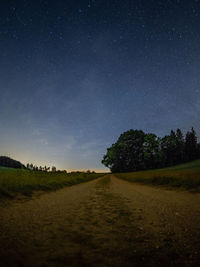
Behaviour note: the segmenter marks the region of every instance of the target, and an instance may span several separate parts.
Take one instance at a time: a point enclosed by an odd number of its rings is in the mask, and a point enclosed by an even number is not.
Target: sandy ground
[[[17,266],[90,266],[200,266],[200,194],[183,191],[175,191],[135,184],[121,180],[111,175],[99,179],[53,192],[35,196],[31,199],[13,200],[7,203],[3,201],[0,206],[0,267]]]

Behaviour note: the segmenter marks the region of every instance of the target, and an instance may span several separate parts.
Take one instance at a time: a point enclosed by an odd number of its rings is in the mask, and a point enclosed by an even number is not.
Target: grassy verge
[[[200,160],[196,160],[196,161],[191,162],[171,167],[167,168],[152,170],[141,171],[128,173],[120,173],[114,174],[118,177],[128,181],[137,182],[145,184],[149,184],[153,185],[162,186],[162,185],[171,187],[176,188],[181,188],[200,191]]]
[[[41,172],[37,172],[26,170],[18,169],[4,168],[0,168],[0,196],[9,197],[13,197],[20,193],[24,195],[30,196],[34,191],[38,190],[47,191],[51,191],[59,189],[63,187],[73,185],[92,180],[106,174],[94,173],[89,174],[85,173],[55,173]]]

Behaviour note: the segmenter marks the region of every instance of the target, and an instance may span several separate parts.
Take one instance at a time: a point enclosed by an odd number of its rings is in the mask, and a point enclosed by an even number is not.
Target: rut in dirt
[[[199,194],[171,191],[133,184],[116,178],[111,175],[93,181],[67,188],[22,202],[14,201],[6,207],[0,207],[0,258],[1,266],[131,266],[154,266],[158,264],[165,266],[197,266],[199,261],[200,243],[200,208],[200,198]]]

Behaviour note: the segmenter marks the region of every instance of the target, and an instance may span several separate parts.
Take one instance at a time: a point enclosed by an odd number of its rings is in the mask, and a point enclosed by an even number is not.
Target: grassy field
[[[20,193],[24,195],[30,196],[33,192],[37,190],[48,191],[52,191],[61,188],[65,186],[69,186],[95,179],[105,174],[97,173],[89,173],[91,174],[83,173],[68,173],[70,174],[65,173],[37,172],[21,169],[14,169],[10,168],[0,167],[0,196],[13,197]]]
[[[179,188],[190,189],[194,189],[200,191],[200,160],[196,160],[196,161],[191,162],[171,167],[160,169],[140,171],[136,172],[126,173],[120,173],[114,174],[118,177],[128,181],[137,182],[146,184],[157,185],[162,185]]]

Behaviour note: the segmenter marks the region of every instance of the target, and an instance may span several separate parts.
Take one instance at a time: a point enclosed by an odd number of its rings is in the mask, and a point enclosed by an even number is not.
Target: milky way
[[[106,0],[80,1],[8,1],[1,2],[0,18],[0,154],[8,155],[22,161],[24,163],[31,162],[44,165],[54,165],[62,169],[103,169],[101,162],[102,157],[108,147],[115,142],[120,134],[129,129],[141,129],[147,132],[153,132],[160,136],[168,134],[171,129],[181,128],[185,132],[194,126],[200,138],[200,127],[199,123],[200,111],[200,2],[196,0],[186,1],[177,0],[149,1]]]

